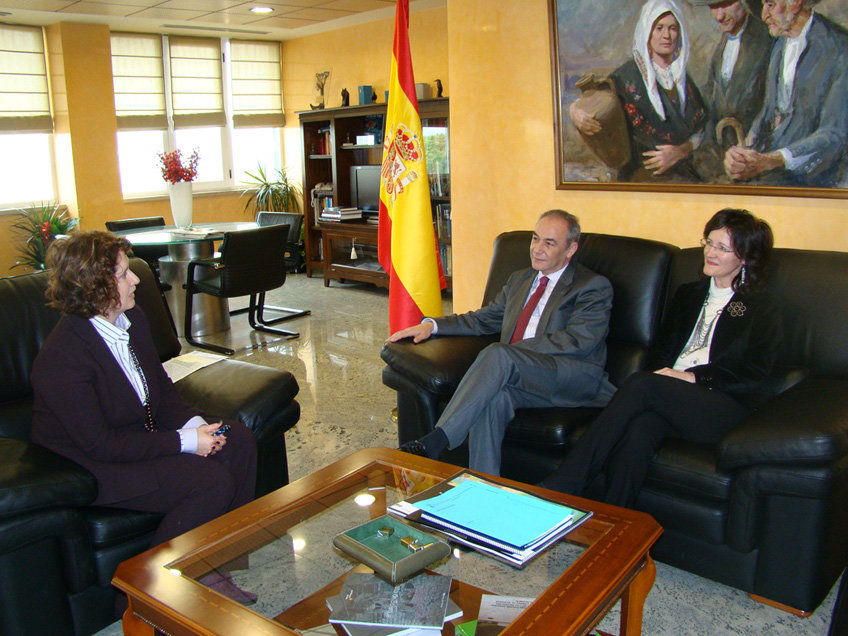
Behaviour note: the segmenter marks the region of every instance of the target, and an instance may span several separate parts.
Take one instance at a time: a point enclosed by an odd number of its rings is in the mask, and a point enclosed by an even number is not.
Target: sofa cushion
[[[639,493],[635,508],[648,513],[663,527],[664,531],[674,531],[706,543],[717,546],[726,543],[726,526],[728,514],[726,504],[707,501],[699,497],[689,497],[664,490],[657,490],[646,484]]]
[[[135,295],[136,302],[142,309],[147,317],[154,343],[161,361],[165,361],[180,354],[181,347],[159,287],[152,271],[144,260],[135,257],[129,259],[130,269],[139,277],[140,281],[136,288]]]
[[[437,336],[415,345],[410,340],[393,343],[389,341],[383,345],[380,355],[383,361],[401,376],[414,382],[436,396],[451,396],[468,368],[485,347],[498,340],[498,336],[453,336],[441,338]]]
[[[88,506],[80,511],[86,524],[93,548],[93,556],[95,571],[98,583],[102,586],[108,586],[119,563],[151,547],[151,540],[162,518],[161,514],[108,507]]]
[[[196,371],[175,383],[177,390],[189,404],[197,405],[210,416],[238,420],[253,431],[258,441],[262,441],[266,436],[280,434],[295,424],[299,416],[299,409],[294,417],[279,422],[280,416],[292,402],[299,391],[298,383],[290,372],[229,359],[219,361]]]
[[[74,462],[36,444],[0,437],[0,515],[6,518],[47,508],[84,506],[93,502],[98,494],[96,480],[91,473]]]
[[[592,422],[598,415],[602,409],[589,407],[569,408],[546,407],[544,408],[526,408],[516,410],[515,417],[508,426],[505,433],[505,441],[526,446],[535,446],[549,449],[553,447],[564,448],[570,446],[573,437],[576,430],[581,429]]]
[[[693,497],[704,498],[718,502],[725,502],[729,500],[733,478],[731,474],[719,470],[716,465],[716,451],[714,445],[702,444],[672,438],[664,441],[661,447],[651,462],[645,483],[651,488]]]
[[[718,462],[722,469],[727,470],[755,464],[793,464],[808,465],[833,461],[848,453],[848,382],[815,378],[806,380],[775,397],[749,416],[746,420],[725,436],[718,446]]]
[[[0,279],[0,322],[0,405],[13,400],[17,400],[31,395],[30,376],[32,363],[45,340],[59,319],[59,314],[46,306],[44,296],[48,275],[45,271],[32,274],[28,274]],[[7,309],[14,308],[14,312]]]
[[[31,394],[16,400],[12,400],[0,403],[0,437],[12,438],[22,441],[30,441],[31,437],[32,415],[33,399]]]

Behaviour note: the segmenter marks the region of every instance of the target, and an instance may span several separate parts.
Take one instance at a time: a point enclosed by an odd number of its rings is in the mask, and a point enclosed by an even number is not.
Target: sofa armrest
[[[805,380],[777,396],[752,413],[745,421],[728,433],[718,446],[718,465],[725,471],[758,464],[787,464],[810,465],[834,461],[848,453],[848,381],[814,378]]]
[[[234,360],[222,360],[194,372],[175,383],[175,387],[187,402],[211,416],[240,421],[252,430],[258,442],[282,434],[296,424],[299,416],[299,409],[289,408],[300,389],[297,382],[290,372]]]
[[[60,507],[78,507],[91,504],[97,496],[96,478],[86,469],[72,461],[36,444],[9,438],[0,438],[0,517],[9,518],[49,508]]]
[[[381,350],[381,359],[397,373],[419,386],[438,396],[448,397],[454,393],[459,382],[482,349],[497,340],[497,336],[453,336],[441,337],[437,336],[415,345],[411,340],[385,343]]]

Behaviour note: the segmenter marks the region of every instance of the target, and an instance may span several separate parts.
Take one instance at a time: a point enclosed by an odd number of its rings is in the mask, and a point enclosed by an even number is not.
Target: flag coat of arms
[[[408,0],[398,0],[397,5],[381,174],[378,244],[378,259],[389,276],[389,320],[391,333],[418,323],[423,316],[442,316],[441,290],[445,285],[432,218],[428,177],[421,125],[408,40],[409,9]]]

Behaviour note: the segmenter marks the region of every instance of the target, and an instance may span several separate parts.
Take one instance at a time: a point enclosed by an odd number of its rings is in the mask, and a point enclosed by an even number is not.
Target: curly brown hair
[[[51,271],[48,286],[45,293],[48,305],[66,315],[76,315],[86,319],[98,315],[103,315],[120,302],[115,275],[120,252],[130,255],[131,245],[128,241],[109,232],[96,230],[92,231],[78,231],[53,242],[48,249],[46,262]]]

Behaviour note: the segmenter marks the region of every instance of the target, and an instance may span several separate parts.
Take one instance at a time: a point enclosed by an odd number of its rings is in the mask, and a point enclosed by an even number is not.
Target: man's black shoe
[[[399,448],[399,450],[415,455],[424,457],[428,457],[425,446],[421,442],[417,440],[413,440],[402,444]]]

